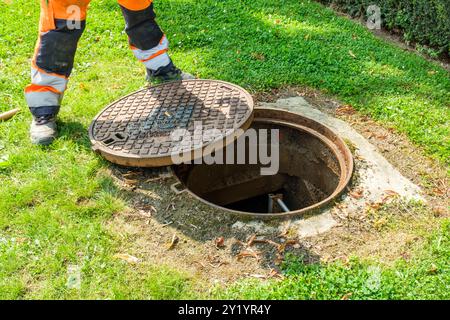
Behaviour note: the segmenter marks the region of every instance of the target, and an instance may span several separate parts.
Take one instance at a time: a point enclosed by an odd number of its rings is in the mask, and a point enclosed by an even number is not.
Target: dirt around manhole
[[[429,232],[439,226],[439,220],[448,216],[448,178],[445,168],[426,156],[420,149],[413,145],[403,136],[378,124],[370,119],[354,112],[347,106],[343,106],[313,91],[291,88],[274,93],[270,98],[266,94],[263,99],[300,95],[315,107],[346,121],[374,145],[402,174],[421,187],[428,205],[401,202],[396,195],[387,193],[383,203],[369,203],[362,209],[346,215],[346,210],[338,203],[332,213],[337,225],[329,231],[316,236],[299,239],[288,223],[277,221],[263,223],[243,221],[203,204],[185,193],[176,196],[169,186],[176,181],[165,169],[134,169],[112,166],[107,171],[98,174],[112,176],[120,190],[121,197],[127,202],[129,209],[116,215],[109,223],[110,231],[124,239],[121,252],[137,257],[142,264],[163,265],[186,273],[209,283],[227,283],[238,279],[250,277],[261,278],[277,278],[282,257],[288,252],[303,257],[305,263],[326,262],[337,260],[346,260],[353,255],[389,263],[399,258],[407,260],[414,255],[414,249],[421,244]],[[357,175],[347,194],[352,197],[359,197],[361,192],[358,188]],[[364,159],[355,156],[356,172],[364,163]]]
[[[279,277],[278,270],[284,255],[289,252],[303,257],[306,263],[319,262],[319,257],[306,248],[297,240],[291,237],[288,233],[278,233],[274,227],[273,232],[251,233],[241,228],[236,228],[237,218],[203,204],[187,194],[175,195],[169,186],[176,181],[165,169],[138,169],[132,170],[113,166],[108,173],[114,177],[123,197],[130,204],[130,209],[115,216],[109,226],[113,233],[121,235],[129,246],[122,250],[146,263],[164,265],[186,272],[209,282],[228,282],[244,277],[268,278]]]

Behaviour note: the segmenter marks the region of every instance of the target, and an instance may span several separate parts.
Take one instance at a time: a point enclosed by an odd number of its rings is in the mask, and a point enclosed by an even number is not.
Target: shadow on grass
[[[88,151],[92,151],[90,142],[88,134],[88,129],[84,125],[79,122],[73,121],[66,121],[58,120],[58,124],[59,136],[60,139],[69,140],[84,149]]]

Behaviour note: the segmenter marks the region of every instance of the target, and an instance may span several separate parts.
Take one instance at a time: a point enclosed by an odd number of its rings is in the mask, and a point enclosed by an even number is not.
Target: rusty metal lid
[[[221,81],[209,80],[186,80],[171,82],[146,88],[133,93],[114,102],[101,111],[95,118],[89,128],[89,134],[93,150],[99,153],[108,160],[114,163],[127,166],[152,167],[170,165],[174,163],[172,156],[188,149],[189,157],[193,160],[197,150],[202,150],[204,156],[207,149],[214,151],[206,146],[219,142],[223,145],[226,136],[235,135],[238,128],[245,130],[250,126],[253,119],[253,100],[250,94],[237,85]],[[202,137],[200,143],[195,137],[201,129]],[[192,137],[193,144],[186,144],[186,137]]]

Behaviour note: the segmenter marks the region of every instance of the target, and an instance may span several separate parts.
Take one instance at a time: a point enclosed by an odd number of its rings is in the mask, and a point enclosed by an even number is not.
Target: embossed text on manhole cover
[[[168,83],[143,89],[122,98],[109,105],[96,116],[89,129],[90,139],[94,150],[98,152],[108,160],[117,164],[146,167],[169,165],[173,163],[172,155],[187,148],[191,149],[195,146],[203,149],[212,143],[222,140],[240,128],[245,130],[250,126],[253,114],[253,100],[249,93],[238,86],[226,82],[209,80],[187,80]],[[183,144],[187,140],[180,139],[191,135],[195,144]],[[181,131],[183,137],[178,136]]]

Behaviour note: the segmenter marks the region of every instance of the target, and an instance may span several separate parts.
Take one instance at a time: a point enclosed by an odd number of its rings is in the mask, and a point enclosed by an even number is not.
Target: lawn
[[[73,73],[60,115],[61,136],[49,149],[32,146],[27,139],[30,116],[27,112],[22,92],[29,79],[29,63],[37,36],[38,1],[14,0],[8,4],[0,1],[0,112],[17,106],[23,111],[10,121],[0,124],[0,298],[192,298],[209,297],[210,293],[200,288],[194,279],[180,271],[156,266],[152,269],[126,264],[114,257],[126,240],[106,228],[107,222],[128,205],[111,179],[102,169],[109,165],[90,151],[87,128],[94,115],[108,103],[143,86],[144,71],[129,51],[120,11],[115,0],[93,0],[88,17],[88,25],[80,44]],[[177,65],[199,77],[226,80],[240,85],[254,93],[289,85],[312,87],[341,101],[406,135],[429,155],[444,164],[449,164],[450,77],[447,71],[417,55],[403,50],[376,37],[363,27],[312,1],[287,0],[274,2],[238,0],[221,1],[205,0],[158,0],[155,4],[159,22],[169,37],[172,56]],[[383,291],[367,289],[367,279],[376,267],[365,262],[353,261],[348,265],[336,264],[305,266],[294,256],[285,263],[286,279],[279,283],[244,282],[231,285],[226,292],[212,292],[219,297],[284,298],[339,298],[351,292],[351,298],[449,298],[449,224],[445,221],[410,264],[401,263],[389,268],[380,267],[379,281],[388,284]],[[82,283],[80,290],[66,288],[69,265],[81,265]]]

